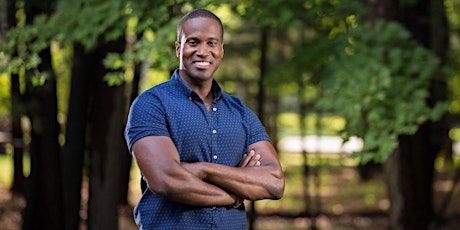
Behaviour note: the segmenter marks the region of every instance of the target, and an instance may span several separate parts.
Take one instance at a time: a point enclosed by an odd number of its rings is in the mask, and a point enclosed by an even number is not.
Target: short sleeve
[[[161,101],[159,97],[155,95],[152,91],[146,91],[135,99],[131,106],[128,116],[127,122],[124,133],[126,142],[130,152],[133,145],[136,141],[144,137],[149,136],[170,136],[167,126],[167,122],[164,109]]]
[[[243,107],[243,118],[245,125],[247,128],[249,132],[247,138],[248,138],[247,143],[249,145],[253,144],[257,142],[266,140],[267,141],[271,141],[269,137],[266,132],[265,128],[256,114],[250,109],[241,101],[240,102]]]

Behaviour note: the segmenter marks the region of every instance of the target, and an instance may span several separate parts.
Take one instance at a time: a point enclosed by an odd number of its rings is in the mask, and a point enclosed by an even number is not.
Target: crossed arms
[[[276,152],[269,141],[260,141],[249,146],[250,152],[246,153],[238,167],[234,167],[206,162],[186,163],[180,161],[178,151],[170,138],[163,136],[148,136],[137,141],[132,148],[133,155],[148,185],[150,190],[155,193],[166,197],[177,202],[195,206],[238,206],[245,199],[251,200],[268,199],[280,199],[284,191],[284,177]]]

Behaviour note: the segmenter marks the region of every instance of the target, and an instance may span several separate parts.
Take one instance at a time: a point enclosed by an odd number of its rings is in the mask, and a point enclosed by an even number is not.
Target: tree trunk
[[[414,136],[401,136],[399,139],[399,147],[390,157],[385,166],[385,172],[389,198],[391,203],[389,214],[389,225],[390,229],[427,229],[434,217],[432,201],[432,192],[431,188],[433,181],[433,166],[435,155],[435,149],[431,146],[427,146],[421,143],[430,143],[429,136],[430,131],[425,124]]]
[[[10,26],[8,25],[12,25],[10,21],[9,20],[11,13],[8,13],[10,9],[9,6],[10,1],[8,0],[0,0],[0,41],[2,41],[3,42],[5,38],[6,32]],[[13,12],[15,11],[11,11],[9,12]]]
[[[442,140],[446,137],[447,131],[444,121],[434,123],[428,122],[420,126],[416,134],[409,136],[399,136],[399,146],[386,162],[385,167],[387,187],[391,205],[389,213],[389,229],[428,229],[434,218],[432,185],[434,172],[434,161],[441,146]],[[439,56],[441,60],[445,60],[445,52],[447,44],[446,39],[447,30],[444,10],[442,1],[434,0],[423,0],[403,2],[397,0],[389,1],[380,1],[368,0],[371,11],[369,18],[374,19],[380,18],[399,21],[412,33],[414,39],[420,44],[433,51]],[[446,100],[445,79],[440,75],[431,85],[431,93],[427,103],[431,105],[440,100]]]
[[[11,187],[11,191],[15,194],[21,195],[24,194],[25,177],[24,173],[23,162],[24,149],[23,136],[23,131],[21,125],[21,119],[24,112],[21,108],[23,107],[22,97],[20,91],[20,86],[19,75],[15,74],[11,74],[11,101],[12,129],[13,153],[13,163],[14,169],[13,178],[13,182]]]
[[[84,53],[84,47],[78,44],[74,46],[74,54],[69,103],[66,127],[66,141],[63,148],[62,161],[62,171],[64,176],[62,184],[63,184],[65,212],[65,229],[74,230],[78,229],[80,220],[81,191],[83,168],[83,162],[86,143],[85,139],[86,135],[86,130],[88,119],[88,110],[92,72],[92,58]]]
[[[94,105],[97,109],[94,114],[91,135],[92,142],[90,170],[90,189],[88,219],[88,229],[118,229],[118,212],[119,194],[121,190],[120,180],[122,159],[122,154],[126,154],[122,131],[124,127],[123,116],[124,108],[121,103],[124,99],[124,86],[110,87],[106,85],[101,85],[96,96]]]
[[[51,68],[51,58],[50,49],[45,49],[40,55],[42,61],[38,69],[41,73],[48,72],[51,77],[41,86],[32,86],[29,78],[27,88],[28,106],[28,114],[32,125],[30,149],[31,163],[30,175],[27,182],[26,195],[27,204],[24,215],[23,224],[23,229],[63,229],[63,224],[62,203],[60,161],[60,147],[58,141],[59,130],[59,125],[57,121],[57,111],[56,80]]]
[[[41,62],[33,74],[30,70],[26,75],[27,81],[27,87],[26,91],[28,115],[31,123],[31,140],[30,147],[31,165],[30,174],[26,186],[26,199],[27,203],[23,217],[23,229],[63,229],[63,222],[60,161],[60,148],[58,140],[60,128],[57,119],[57,110],[56,77],[52,71],[51,52],[49,47],[39,53]],[[28,19],[28,23],[32,22],[35,16],[40,14],[53,12],[54,0],[38,2],[25,2],[24,8]],[[47,74],[48,78],[42,86],[33,86],[31,78],[38,74]]]
[[[125,107],[124,85],[116,86],[108,86],[103,77],[106,72],[105,68],[100,64],[98,68],[93,70],[96,75],[97,83],[94,93],[91,116],[90,147],[90,175],[89,194],[88,217],[88,229],[118,229],[118,211],[119,195],[121,188],[120,182],[121,168],[123,156],[126,152],[126,147],[123,135],[126,108]],[[106,47],[101,47],[97,50],[98,58],[97,63],[101,63],[107,52],[121,52],[123,49],[123,42],[118,42],[115,44],[107,44]]]
[[[257,114],[262,123],[262,124],[266,124],[265,119],[265,113],[264,106],[266,99],[265,84],[264,82],[266,70],[267,51],[268,43],[268,28],[262,28],[260,35],[260,47],[261,55],[259,63],[259,67],[260,75],[258,82],[258,86],[259,88],[257,100],[258,104]],[[251,208],[249,209],[248,216],[248,229],[251,230],[255,229],[255,220],[257,215],[255,208],[255,201],[251,201],[250,204]]]
[[[122,159],[121,182],[121,191],[119,201],[119,205],[129,205],[128,199],[129,191],[130,173],[132,165],[132,157],[129,151],[126,146],[126,154],[122,154]],[[130,106],[135,99],[139,93],[139,86],[142,73],[141,68],[142,64],[136,64],[135,67],[134,75],[131,87],[131,92],[129,98],[129,104],[125,108],[125,113],[127,118],[128,111]],[[124,120],[123,124],[126,124],[126,120]],[[141,183],[144,182],[141,178]]]
[[[21,77],[17,74],[11,74],[11,116],[12,124],[11,126],[13,146],[13,165],[14,169],[13,174],[13,182],[11,187],[11,191],[15,194],[24,194],[25,178],[23,168],[23,154],[24,150],[23,137],[23,131],[21,125],[21,119],[24,114],[24,105],[20,90],[20,83],[19,78]],[[17,10],[15,4],[16,2],[13,0],[7,0],[7,23],[6,28],[12,28],[16,25],[16,21],[15,14]]]

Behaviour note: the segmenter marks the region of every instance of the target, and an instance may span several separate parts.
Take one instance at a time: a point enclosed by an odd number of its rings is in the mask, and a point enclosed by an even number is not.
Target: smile
[[[202,61],[198,61],[193,63],[198,67],[207,67],[212,64],[210,62]]]

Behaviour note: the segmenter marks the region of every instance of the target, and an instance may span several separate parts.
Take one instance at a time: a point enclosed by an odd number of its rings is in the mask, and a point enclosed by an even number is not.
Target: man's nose
[[[207,56],[209,53],[209,52],[208,48],[205,43],[202,43],[198,46],[197,51],[197,55],[203,56]]]

